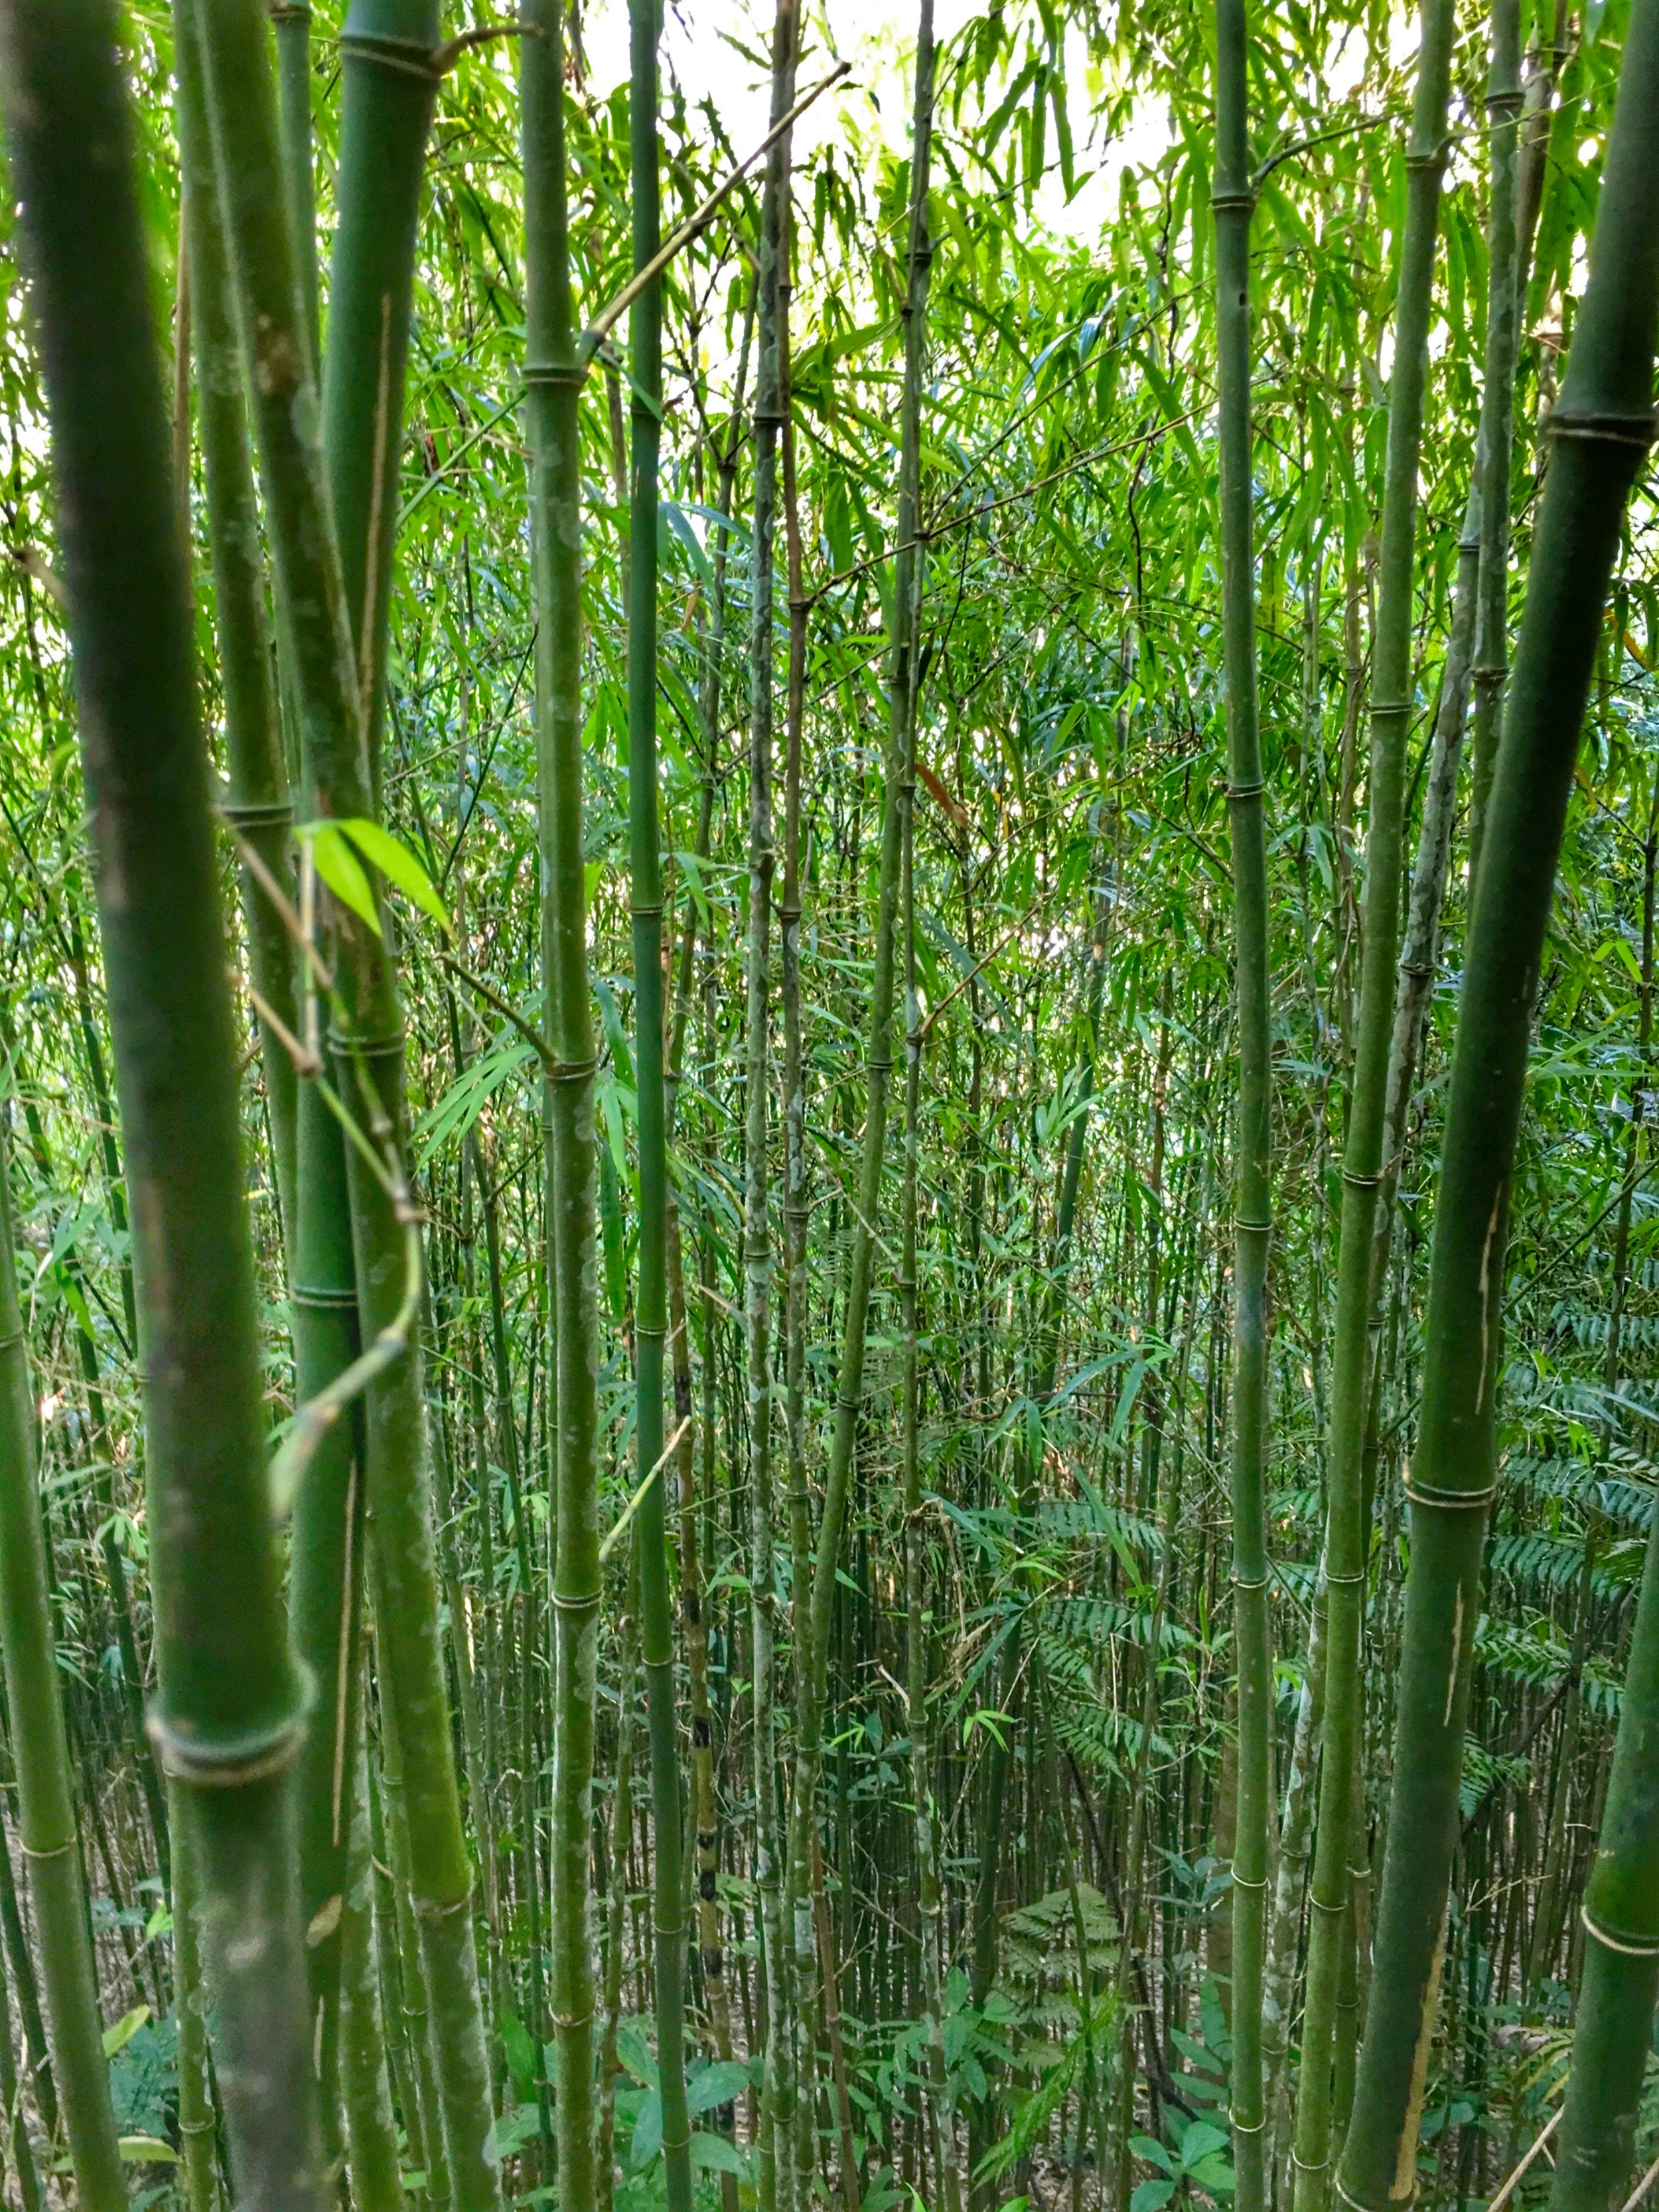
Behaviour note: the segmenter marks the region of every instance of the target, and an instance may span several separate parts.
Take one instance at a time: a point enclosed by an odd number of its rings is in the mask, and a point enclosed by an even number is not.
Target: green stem
[[[54,2071],[78,2194],[92,2212],[112,2212],[127,2202],[102,2046],[97,1985],[78,1849],[37,1478],[34,1408],[18,1290],[11,1218],[9,1151],[3,1121],[0,1121],[0,1626],[10,1735],[17,1779],[19,1825],[40,1958]]]
[[[1458,1827],[1458,1794],[1487,1510],[1495,1484],[1494,1413],[1510,1194],[1535,993],[1567,805],[1626,499],[1650,434],[1656,323],[1659,321],[1659,202],[1650,189],[1659,94],[1659,4],[1636,0],[1627,33],[1583,303],[1560,401],[1492,797],[1487,836],[1468,944],[1434,1230],[1419,1435],[1408,1491],[1413,1516],[1389,1824],[1373,1974],[1342,2185],[1351,2203],[1377,2208],[1412,2189],[1443,1918]]]
[[[1360,1714],[1360,1650],[1366,1550],[1363,1481],[1371,1259],[1383,1136],[1399,931],[1406,738],[1411,718],[1413,581],[1419,463],[1445,138],[1454,12],[1447,0],[1424,0],[1416,92],[1407,159],[1407,205],[1396,301],[1370,714],[1370,746],[1358,1020],[1343,1173],[1343,1200],[1333,1365],[1327,1562],[1327,1680],[1294,2157],[1296,2212],[1323,2212],[1330,2183],[1332,2059],[1345,1900],[1352,1765]]]
[[[571,2212],[589,2212],[596,2199],[593,2092],[594,1989],[588,1932],[596,1658],[601,1580],[598,1553],[596,1211],[597,1154],[593,1114],[594,1041],[587,965],[582,781],[580,393],[569,267],[564,116],[564,17],[561,0],[530,0],[524,20],[540,33],[520,41],[526,186],[526,381],[538,622],[536,706],[541,878],[540,945],[549,1035],[557,1066],[546,1073],[543,1103],[549,1269],[553,1286],[556,1410],[554,1592],[554,1758],[549,1851],[551,1905],[551,1996],[557,2064],[556,2118],[561,2203]]]
[[[72,10],[8,7],[1,16],[13,179],[22,192],[50,410],[110,1010],[145,1326],[149,1517],[159,1695],[149,1723],[179,1789],[202,1877],[205,1968],[217,2020],[218,2074],[239,2180],[250,2203],[313,2212],[322,2191],[287,1772],[305,1729],[301,1695],[289,1656],[265,1498],[260,1385],[232,1021],[183,564],[170,480],[168,426],[157,374],[149,278],[112,9],[90,0]]]
[[[661,422],[661,279],[657,276],[641,292],[631,310],[631,460],[628,661],[629,847],[639,1128],[640,1225],[636,1328],[636,1449],[641,1480],[662,1457],[667,1177],[663,1059],[662,899],[658,812],[656,726],[658,458]],[[635,1539],[641,1573],[641,1651],[646,1681],[652,1783],[658,2055],[669,2212],[691,2212],[690,2125],[685,2100],[683,2000],[686,1942],[680,1778],[677,1742],[664,1483],[652,1482],[636,1517]],[[638,273],[653,258],[659,245],[658,67],[659,18],[656,0],[630,0],[630,167],[634,270]]]
[[[1255,658],[1250,397],[1249,234],[1252,210],[1248,133],[1248,30],[1245,0],[1218,0],[1217,119],[1215,187],[1221,532],[1239,1066],[1237,1137],[1233,1413],[1231,1425],[1234,1627],[1237,1668],[1237,1813],[1233,1861],[1231,2104],[1238,2212],[1261,2212],[1265,2200],[1262,2007],[1272,1724],[1265,1505],[1267,1415],[1266,1304],[1271,1215],[1271,1087],[1267,902]]]

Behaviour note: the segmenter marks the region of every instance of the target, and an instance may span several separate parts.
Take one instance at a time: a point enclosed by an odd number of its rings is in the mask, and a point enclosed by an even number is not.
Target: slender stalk
[[[942,1996],[943,1916],[928,1711],[928,1643],[919,1422],[917,1231],[922,1016],[917,987],[914,865],[915,735],[913,721],[899,795],[903,809],[901,891],[905,1000],[906,1079],[899,1284],[902,1310],[901,1397],[901,1456],[904,1510],[903,1568],[906,1611],[906,1683],[920,1942],[920,1991],[930,2116],[935,2133],[940,2197],[945,2212],[960,2212],[962,2197],[951,2103],[946,2093]]]
[[[269,11],[275,34],[283,160],[282,178],[301,294],[304,325],[309,337],[313,374],[320,370],[319,307],[311,96],[311,30],[313,10],[307,0],[271,0]]]
[[[18,1288],[11,1214],[9,1151],[3,1118],[0,1118],[0,1626],[10,1735],[18,1785],[18,1819],[41,1965],[54,2072],[78,2194],[92,2212],[124,2207],[127,2197],[102,2047],[97,1985],[77,1842],[37,1478],[34,1409]]]
[[[1485,374],[1476,462],[1480,536],[1479,596],[1474,647],[1473,786],[1469,880],[1474,883],[1480,864],[1507,675],[1507,611],[1513,397],[1522,306],[1522,258],[1518,215],[1521,112],[1519,0],[1493,0],[1492,49],[1486,100],[1490,175],[1487,233],[1489,283]]]
[[[1586,1938],[1564,2118],[1550,2202],[1552,2212],[1606,2212],[1624,2203],[1633,2163],[1644,2071],[1659,1989],[1659,1811],[1651,1782],[1659,1753],[1659,1526],[1650,1528],[1598,1845],[1580,1915]]]
[[[1271,1218],[1271,1093],[1267,902],[1255,663],[1250,399],[1249,234],[1252,210],[1248,133],[1248,27],[1245,0],[1218,0],[1215,192],[1223,585],[1239,1066],[1237,1137],[1232,1478],[1234,1631],[1237,1669],[1237,1812],[1233,1863],[1231,2112],[1239,2212],[1261,2212],[1265,2200],[1262,2007],[1272,1719],[1265,1516],[1267,1398],[1266,1299]]]
[[[788,141],[786,134],[769,155],[763,204],[757,295],[750,676],[748,934],[745,954],[744,1260],[752,1537],[751,1624],[754,1653],[754,1753],[757,1811],[757,1875],[769,1998],[762,2126],[770,2138],[769,2178],[776,2205],[789,2212],[807,2178],[798,2167],[804,2141],[798,2125],[793,2058],[805,2064],[810,2044],[796,2051],[790,1993],[791,1948],[787,1948],[783,1902],[787,1874],[778,1818],[775,1583],[770,1564],[775,1538],[772,1257],[768,1113],[771,1079],[769,967],[775,846],[772,802],[775,721],[775,590],[779,445],[786,404],[781,312],[787,291]],[[798,23],[794,0],[779,0],[772,34],[771,121],[776,124],[792,103]],[[805,1923],[811,1979],[811,1928]]]
[[[1370,752],[1358,1020],[1343,1170],[1343,1200],[1333,1367],[1327,1562],[1327,1681],[1294,2160],[1296,2212],[1322,2212],[1330,2183],[1331,2060],[1345,1898],[1352,1765],[1360,1713],[1360,1647],[1366,1547],[1362,1489],[1371,1257],[1382,1143],[1398,944],[1405,744],[1410,715],[1413,580],[1419,462],[1449,93],[1453,11],[1446,0],[1425,0],[1407,166],[1407,205],[1396,301],[1370,712]]]
[[[921,429],[927,293],[932,251],[927,211],[936,63],[932,0],[921,0],[916,50],[906,291],[903,307],[904,363],[900,405],[900,456],[890,684],[890,720],[869,1016],[868,1091],[860,1165],[842,1297],[843,1324],[835,1398],[835,1419],[811,1587],[810,1648],[797,1660],[808,1674],[800,1708],[792,1820],[811,1821],[842,1531],[862,1401],[866,1336],[880,1202],[890,1078],[896,916],[899,901],[904,785],[907,780],[918,686],[918,620],[925,577],[920,542]]]
[[[637,1460],[641,1480],[662,1457],[667,1180],[664,1059],[661,879],[658,814],[656,723],[658,462],[661,398],[661,277],[646,283],[630,313],[631,460],[628,654],[629,848],[639,1123],[640,1230],[635,1329]],[[672,1611],[668,1583],[665,1483],[651,1483],[635,1519],[635,1543],[640,1562],[641,1658],[646,1679],[652,1780],[658,2057],[669,2212],[691,2212],[690,2126],[685,2101],[683,2001],[686,1928],[681,1863],[681,1796],[674,1698]],[[657,13],[655,0],[630,0],[630,164],[633,265],[636,276],[654,259],[659,242]]]
[[[290,806],[264,617],[264,579],[222,222],[208,117],[205,76],[195,0],[184,0],[173,11],[179,131],[194,216],[188,228],[194,272],[204,449],[225,687],[232,791],[226,812],[271,880],[289,883]],[[313,1683],[313,1717],[299,1761],[300,1875],[325,2149],[336,2160],[343,2151],[337,2078],[342,1920],[356,1695],[362,1498],[354,1423],[337,1422],[319,1443],[294,1514],[290,1618],[295,1648]],[[344,1157],[340,1132],[313,1079],[298,1082],[288,1048],[262,1020],[264,1060],[289,1249],[296,1403],[308,1403],[349,1365],[361,1349]],[[294,951],[284,923],[252,867],[243,868],[243,902],[256,987],[292,1036],[303,1027],[295,988]]]
[[[374,1873],[370,1852],[367,1764],[362,1736],[363,1720],[361,1697],[356,1718],[360,1737],[355,1770],[344,1901],[342,1954],[340,2082],[349,2155],[352,2203],[365,2212],[397,2212],[404,2200],[382,2021],[374,1937]]]
[[[278,883],[290,882],[292,815],[264,603],[265,582],[242,382],[193,0],[183,0],[173,9],[174,59],[178,84],[175,118],[188,220],[185,225],[200,427],[229,787],[223,811]],[[293,946],[283,922],[251,869],[242,871],[242,910],[252,979],[261,998],[292,1035],[300,1029]],[[259,1016],[262,1060],[283,1221],[291,1249],[297,1217],[295,1174],[297,1075],[290,1053],[264,1014]]]
[[[150,1725],[182,1800],[202,1880],[205,1965],[217,2023],[217,2073],[241,2195],[250,2206],[315,2212],[324,2193],[306,2014],[303,1936],[292,1871],[290,1767],[305,1728],[302,1698],[287,1649],[264,1483],[259,1370],[240,1138],[234,1037],[182,563],[169,477],[167,422],[156,368],[149,278],[112,9],[90,0],[70,10],[7,7],[0,17],[13,181],[22,194],[50,412],[121,1120],[135,1203],[136,1273],[144,1306],[149,1513],[158,1691]]]
[[[293,251],[284,226],[274,106],[262,25],[249,0],[228,0],[202,11],[216,144],[283,623],[300,716],[308,810],[346,819],[374,817],[373,774],[363,733],[380,702],[385,635],[384,594],[395,507],[387,489],[398,447],[405,329],[393,307],[408,301],[422,142],[409,106],[382,82],[416,51],[409,9],[353,13],[346,40],[367,40],[343,135],[328,399],[331,482],[325,490],[306,341],[298,325]],[[500,2202],[500,2172],[483,2157],[492,2114],[470,1908],[472,1872],[464,1838],[441,1644],[420,1355],[407,1348],[382,1366],[365,1393],[366,1484],[383,1589],[380,1630],[386,1688],[404,1754],[416,1912],[431,2001],[449,2163],[461,2212],[486,2212]],[[361,1327],[370,1342],[393,1326],[407,1299],[407,1259],[416,1228],[397,1164],[405,1154],[402,1027],[386,937],[330,900],[324,915],[343,1019],[334,1045],[348,1101],[386,1168],[376,1170],[354,1146],[347,1163]],[[396,171],[383,193],[376,164],[383,145]],[[422,100],[430,115],[430,48]]]
[[[1509,1199],[1535,988],[1574,766],[1626,498],[1650,436],[1656,322],[1659,322],[1659,204],[1650,189],[1659,96],[1659,5],[1635,0],[1597,210],[1589,275],[1553,428],[1553,440],[1467,951],[1434,1232],[1419,1437],[1409,1483],[1412,1528],[1389,1824],[1373,1976],[1342,2185],[1351,2203],[1377,2208],[1412,2190],[1441,1929],[1457,1830],[1457,1802],[1486,1522],[1495,1484],[1494,1409]]]
[[[179,2090],[178,2111],[186,2212],[214,2212],[217,2203],[217,2130],[210,2078],[205,1994],[201,1981],[198,1926],[199,1886],[188,1838],[188,1823],[175,1819],[173,1826],[183,1848],[175,1850],[172,1863],[175,2002]]]

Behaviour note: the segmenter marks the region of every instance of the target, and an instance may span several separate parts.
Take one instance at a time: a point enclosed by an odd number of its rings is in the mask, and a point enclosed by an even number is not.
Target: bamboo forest
[[[0,2200],[16,2212],[1659,2212],[1659,0],[0,0]]]

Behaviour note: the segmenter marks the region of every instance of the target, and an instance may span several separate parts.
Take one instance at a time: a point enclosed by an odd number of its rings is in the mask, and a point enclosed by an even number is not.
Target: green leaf
[[[1162,2208],[1168,2204],[1177,2185],[1173,2179],[1148,2179],[1138,2185],[1133,2192],[1130,2202],[1130,2212],[1162,2212]]]
[[[732,2100],[749,2085],[749,2071],[744,2062],[732,2060],[714,2063],[695,2072],[686,2082],[687,2112],[694,2117]]]
[[[502,2039],[509,2072],[514,2088],[521,2101],[529,2101],[534,2095],[535,2051],[532,2039],[522,2023],[510,2008],[503,2008],[501,2018]]]
[[[295,836],[310,843],[318,873],[343,905],[362,919],[378,937],[382,932],[368,878],[338,824],[325,820],[299,826]]]
[[[443,903],[418,858],[396,837],[380,825],[366,818],[343,818],[337,826],[364,856],[382,875],[435,920],[453,937],[454,931]]]
[[[180,2164],[179,2154],[166,2141],[147,2135],[132,2135],[118,2137],[118,2154],[124,2161],[137,2163]]]
[[[113,2057],[151,2018],[151,2011],[149,2006],[140,2004],[103,2031],[102,2045],[106,2057]]]
[[[1229,2139],[1226,2134],[1210,2123],[1200,2121],[1190,2125],[1182,2141],[1181,2157],[1182,2164],[1190,2172],[1199,2161],[1218,2151],[1229,2148]]]
[[[636,2122],[630,2146],[629,2162],[631,2169],[637,2172],[651,2162],[662,2147],[663,2111],[660,2090],[653,2087],[645,2098]]]
[[[741,2151],[721,2135],[708,2130],[697,2130],[691,2135],[689,2157],[693,2166],[732,2173],[744,2179],[748,2177],[748,2165]]]

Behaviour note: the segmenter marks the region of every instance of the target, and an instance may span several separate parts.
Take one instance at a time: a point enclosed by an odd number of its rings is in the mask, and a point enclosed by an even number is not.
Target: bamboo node
[[[1351,2212],[1371,2212],[1371,2209],[1352,2196],[1343,2185],[1339,2173],[1333,2176],[1333,2186],[1343,2203],[1351,2208]]]
[[[1367,1577],[1362,1570],[1351,1573],[1340,1575],[1333,1574],[1328,1571],[1325,1578],[1328,1589],[1333,1587],[1340,1588],[1362,1585]]]
[[[1496,1480],[1476,1491],[1453,1490],[1431,1484],[1417,1484],[1407,1475],[1402,1479],[1402,1487],[1408,1500],[1415,1505],[1450,1510],[1484,1510],[1496,1497],[1498,1486]]]
[[[1340,1173],[1343,1183],[1357,1189],[1375,1191],[1379,1188],[1382,1177],[1380,1171],[1364,1173],[1352,1170],[1345,1167]]]
[[[552,1602],[556,1609],[562,1613],[577,1613],[595,1611],[601,1602],[601,1593],[598,1590],[585,1595],[571,1595],[555,1589],[552,1595]]]
[[[1373,721],[1385,716],[1408,716],[1412,711],[1412,703],[1406,700],[1395,701],[1373,701],[1370,708],[1370,715]]]
[[[361,33],[342,33],[337,42],[342,52],[349,58],[375,64],[394,72],[434,82],[442,73],[440,65],[441,50],[390,36]]]
[[[473,1885],[469,1878],[467,1888],[460,1897],[447,1901],[412,1899],[414,1909],[422,1920],[428,1923],[438,1922],[470,1910],[473,1893]]]
[[[1487,93],[1483,104],[1486,114],[1513,118],[1520,116],[1523,107],[1523,95],[1520,88]]]
[[[586,2013],[574,2014],[553,2012],[550,2016],[555,2029],[569,2033],[592,2025],[595,2016],[594,2009],[591,2007]]]
[[[1231,1886],[1235,1888],[1253,1892],[1265,1892],[1267,1887],[1267,1878],[1255,1879],[1241,1877],[1235,1872],[1231,1875]]]
[[[307,0],[270,0],[269,15],[273,27],[280,27],[296,22],[309,22],[313,12]]]
[[[580,390],[586,380],[586,369],[578,360],[566,362],[526,362],[521,367],[521,380],[527,388],[546,387]]]
[[[279,1776],[295,1761],[307,1736],[310,1699],[308,1689],[295,1709],[264,1729],[253,1730],[210,1743],[185,1735],[172,1727],[163,1716],[153,1711],[145,1719],[146,1732],[160,1755],[164,1771],[173,1778],[198,1788],[230,1789],[246,1786]]]
[[[290,1304],[325,1310],[348,1309],[355,1310],[359,1304],[356,1285],[346,1287],[303,1285],[296,1282],[290,1287]]]
[[[1265,788],[1264,781],[1259,776],[1254,782],[1236,783],[1229,781],[1224,787],[1225,795],[1229,802],[1241,802],[1261,797]]]
[[[23,1842],[21,1847],[26,1859],[35,1863],[42,1863],[67,1856],[75,1849],[75,1838],[71,1838],[69,1841],[47,1850],[39,1850]]]
[[[402,1054],[405,1040],[403,1027],[376,1034],[346,1033],[331,1023],[328,1029],[330,1048],[337,1053],[358,1054],[366,1059],[387,1058]]]
[[[1586,1930],[1606,1948],[1622,1955],[1638,1958],[1659,1957],[1659,1940],[1646,1938],[1632,1938],[1622,1930],[1617,1936],[1601,1924],[1593,1917],[1587,1906],[1581,1906],[1579,1917]]]
[[[200,2136],[211,2134],[216,2131],[216,2123],[212,2118],[203,2120],[179,2121],[179,2130],[181,2136]],[[307,15],[311,11],[307,9],[302,11]]]
[[[1266,2117],[1254,2123],[1247,2123],[1238,2118],[1230,2106],[1229,2111],[1229,2122],[1232,2130],[1236,2135],[1255,2136],[1264,2132],[1267,2124]]]
[[[544,1063],[544,1074],[548,1083],[559,1085],[588,1081],[597,1073],[599,1062],[596,1056],[580,1061]]]
[[[16,1329],[0,1335],[0,1355],[9,1351],[25,1341],[27,1333],[21,1326]]]
[[[1243,189],[1212,191],[1210,198],[1210,207],[1214,213],[1242,210],[1253,211],[1257,201],[1257,193],[1247,186]]]
[[[1271,1221],[1254,1221],[1235,1215],[1232,1225],[1236,1232],[1241,1234],[1254,1234],[1266,1237],[1271,1234],[1272,1225]]]
[[[1317,2161],[1306,2161],[1293,2149],[1291,2154],[1291,2163],[1300,2172],[1314,2174],[1324,2172],[1329,2167],[1330,2162],[1328,2156]]]
[[[1652,411],[1632,415],[1601,413],[1586,410],[1565,410],[1558,406],[1546,416],[1540,429],[1549,436],[1633,447],[1644,452],[1652,444],[1659,422]]]
[[[222,801],[216,811],[231,826],[240,830],[272,827],[289,827],[294,821],[295,811],[290,799],[264,803]]]
[[[1250,1592],[1266,1589],[1268,1585],[1270,1577],[1265,1574],[1259,1578],[1247,1579],[1235,1573],[1229,1577],[1235,1592]]]

